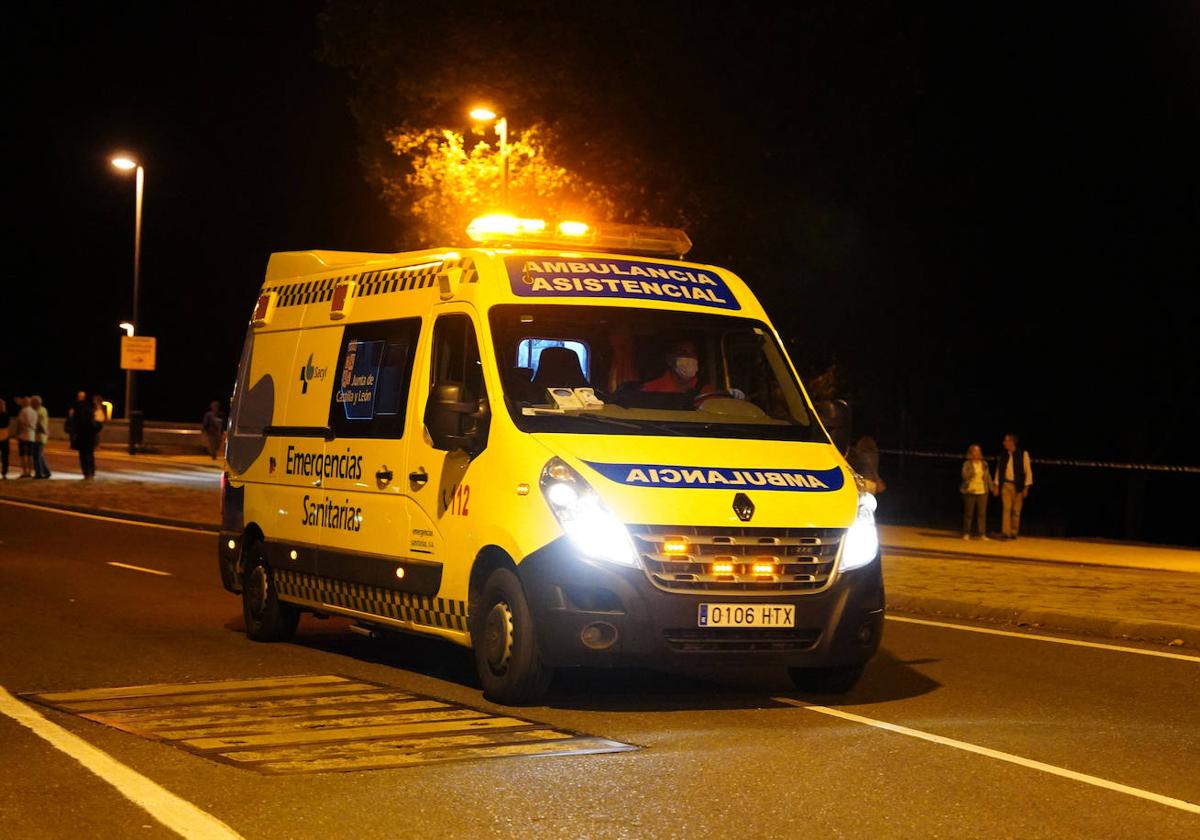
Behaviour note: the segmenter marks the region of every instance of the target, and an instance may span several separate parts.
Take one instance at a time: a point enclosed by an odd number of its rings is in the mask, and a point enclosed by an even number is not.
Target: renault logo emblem
[[[741,521],[746,522],[751,520],[755,510],[755,506],[746,493],[739,492],[735,495],[733,503],[733,510]]]

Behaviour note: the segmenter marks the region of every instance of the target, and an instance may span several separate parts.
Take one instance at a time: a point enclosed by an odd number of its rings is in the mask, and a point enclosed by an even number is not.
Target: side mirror
[[[852,423],[852,413],[850,405],[844,400],[838,399],[816,403],[815,407],[823,425],[829,434],[834,445],[844,456],[847,452],[851,443]]]
[[[486,440],[489,413],[485,403],[474,397],[464,384],[450,382],[438,382],[431,389],[423,420],[435,448],[443,451],[465,450],[473,456],[481,451]]]

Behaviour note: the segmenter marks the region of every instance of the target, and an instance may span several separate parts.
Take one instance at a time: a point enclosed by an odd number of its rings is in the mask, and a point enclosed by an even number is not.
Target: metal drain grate
[[[21,695],[26,699],[142,737],[175,745],[202,756],[266,774],[291,774],[395,768],[450,761],[515,756],[575,755],[633,750],[631,745],[554,728],[538,722],[506,716],[335,674],[195,683],[136,686]]]

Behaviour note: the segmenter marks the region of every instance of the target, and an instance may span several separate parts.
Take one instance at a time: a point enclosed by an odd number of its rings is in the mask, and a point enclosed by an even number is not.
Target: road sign
[[[156,366],[156,338],[147,336],[121,336],[121,368],[125,370],[137,370],[154,371]]]

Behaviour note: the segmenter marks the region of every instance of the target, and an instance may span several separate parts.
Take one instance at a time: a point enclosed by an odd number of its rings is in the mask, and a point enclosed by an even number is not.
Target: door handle
[[[415,472],[410,472],[408,477],[410,482],[415,485],[422,486],[428,482],[429,477],[424,467],[420,467]]]
[[[393,480],[394,474],[386,465],[383,465],[381,469],[377,471],[375,475],[377,482],[383,485],[387,485]]]

